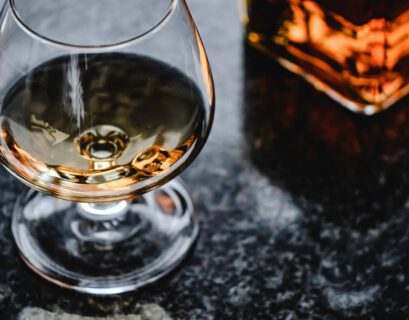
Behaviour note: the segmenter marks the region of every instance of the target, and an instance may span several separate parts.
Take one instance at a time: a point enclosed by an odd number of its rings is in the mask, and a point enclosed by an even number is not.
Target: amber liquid
[[[267,0],[246,0],[248,12],[247,36],[250,43],[271,55],[287,68],[304,76],[318,88],[324,91],[353,111],[372,114],[387,108],[409,92],[409,0],[403,0]]]
[[[3,101],[0,121],[2,134],[0,142],[0,149],[8,166],[20,178],[31,186],[64,199],[95,202],[127,198],[135,190],[134,186],[145,181],[149,189],[151,179],[160,176],[166,177],[168,170],[186,154],[203,137],[201,132],[204,115],[203,100],[199,90],[190,80],[177,70],[160,62],[140,56],[120,54],[102,54],[98,55],[65,56],[44,63],[24,76],[11,88]]]

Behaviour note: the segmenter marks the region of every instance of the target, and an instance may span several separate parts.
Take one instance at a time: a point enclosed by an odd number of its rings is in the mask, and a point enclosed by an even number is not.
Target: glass
[[[355,1],[343,0],[246,0],[248,15],[246,19],[249,43],[274,57],[286,68],[303,76],[315,86],[329,95],[351,110],[366,114],[373,114],[386,109],[409,92],[409,0],[359,0]]]
[[[5,3],[0,15],[0,91],[1,161],[10,173],[33,189],[20,198],[14,209],[12,226],[13,234],[22,258],[40,276],[63,287],[96,294],[113,294],[132,290],[157,279],[172,270],[185,256],[198,234],[198,217],[190,195],[180,180],[173,180],[198,155],[209,133],[214,113],[214,92],[211,72],[203,45],[185,0],[58,0],[10,0]]]

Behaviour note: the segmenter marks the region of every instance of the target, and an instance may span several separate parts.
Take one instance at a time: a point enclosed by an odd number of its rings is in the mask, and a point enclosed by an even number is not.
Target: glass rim
[[[43,35],[30,27],[19,14],[15,2],[17,0],[8,0],[8,3],[11,9],[13,16],[18,24],[25,32],[41,41],[46,43],[73,49],[87,49],[91,50],[96,49],[107,49],[125,46],[142,39],[157,31],[166,24],[175,11],[179,1],[185,1],[183,0],[169,0],[170,2],[169,6],[165,14],[159,21],[146,31],[143,32],[134,37],[124,40],[107,44],[95,45],[80,45],[68,43],[63,41],[59,41]]]

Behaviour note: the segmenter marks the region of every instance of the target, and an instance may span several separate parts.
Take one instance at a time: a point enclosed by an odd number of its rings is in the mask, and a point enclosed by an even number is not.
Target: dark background
[[[409,101],[405,99],[388,111],[374,117],[364,117],[351,113],[297,77],[289,73],[261,54],[245,45],[237,0],[189,0],[190,5],[206,46],[215,77],[217,99],[215,124],[207,145],[195,163],[182,175],[192,192],[202,213],[200,237],[194,250],[179,268],[161,281],[133,293],[106,298],[77,294],[50,285],[33,274],[19,259],[13,243],[10,228],[11,211],[16,198],[25,188],[2,169],[0,177],[1,196],[0,247],[0,319],[32,319],[71,319],[58,316],[65,313],[96,317],[144,313],[143,319],[162,319],[147,316],[146,305],[157,304],[171,319],[326,319],[409,319],[409,154]],[[50,318],[43,317],[48,310]]]

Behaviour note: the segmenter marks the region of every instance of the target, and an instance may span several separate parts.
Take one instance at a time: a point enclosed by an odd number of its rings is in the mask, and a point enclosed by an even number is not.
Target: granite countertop
[[[14,246],[10,228],[11,211],[16,198],[25,188],[2,169],[0,176],[1,192],[0,249],[0,319],[40,320],[149,319],[271,319],[282,320],[309,319],[409,319],[409,113],[408,98],[387,112],[373,117],[365,117],[352,114],[296,76],[292,75],[256,51],[244,45],[243,30],[239,17],[238,0],[189,0],[192,10],[202,34],[214,72],[217,94],[217,114],[212,134],[202,154],[182,176],[190,188],[201,211],[201,232],[195,248],[179,268],[160,281],[133,293],[104,298],[70,292],[46,283],[31,272],[21,261]]]

